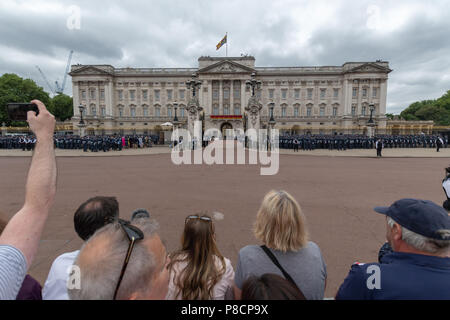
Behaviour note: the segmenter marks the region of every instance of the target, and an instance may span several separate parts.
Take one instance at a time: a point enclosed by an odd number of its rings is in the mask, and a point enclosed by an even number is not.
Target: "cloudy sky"
[[[374,61],[378,59],[389,61],[392,71],[388,85],[387,112],[398,114],[413,101],[437,98],[450,88],[450,1],[399,0],[395,1],[299,0],[146,0],[109,1],[103,0],[25,0],[0,0],[0,73],[15,73],[34,80],[47,91],[50,91],[35,66],[39,66],[52,84],[57,80],[62,81],[70,49],[74,51],[72,63],[91,64],[110,64],[117,67],[196,67],[200,56],[225,56],[225,47],[216,52],[215,46],[228,31],[228,56],[254,55],[257,67],[342,65],[345,61]],[[71,94],[71,80],[68,76],[65,94]]]

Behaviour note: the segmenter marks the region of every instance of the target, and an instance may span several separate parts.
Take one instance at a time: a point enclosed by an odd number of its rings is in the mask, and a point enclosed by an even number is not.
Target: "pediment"
[[[392,71],[391,69],[378,65],[374,63],[366,63],[359,66],[353,68],[347,71],[348,72],[381,72],[388,73]]]
[[[224,60],[211,65],[199,70],[198,73],[251,73],[256,71],[254,69],[240,64],[230,60]]]
[[[111,73],[101,69],[95,66],[84,66],[82,67],[74,70],[69,73],[69,75],[73,76],[76,75],[112,75]]]

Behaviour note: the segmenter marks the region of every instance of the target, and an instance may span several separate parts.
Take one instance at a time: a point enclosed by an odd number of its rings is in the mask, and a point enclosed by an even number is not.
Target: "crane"
[[[39,67],[39,66],[36,65],[36,67],[42,76],[47,85],[52,93],[55,94],[54,90],[53,89],[50,84],[45,75]]]
[[[63,93],[64,90],[68,72],[69,72],[70,65],[73,53],[73,50],[71,50],[69,54],[69,55],[68,59],[64,76],[63,81],[61,86],[59,86],[58,81],[55,81],[56,90],[55,90],[57,94],[59,94]]]
[[[53,94],[53,95],[58,94],[62,94],[64,91],[68,72],[69,72],[70,65],[73,53],[72,49],[69,54],[64,76],[63,81],[61,87],[58,82],[59,81],[55,81],[55,89],[51,86],[47,78],[41,69],[36,64],[36,67],[45,81],[50,90]]]

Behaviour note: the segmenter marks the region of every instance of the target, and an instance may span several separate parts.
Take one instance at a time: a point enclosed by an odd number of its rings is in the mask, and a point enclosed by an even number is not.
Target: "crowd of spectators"
[[[113,197],[94,197],[81,204],[74,214],[74,229],[84,242],[80,250],[63,254],[54,261],[42,291],[42,299],[104,299],[108,300],[123,299],[133,300],[138,299],[244,299],[253,300],[278,299],[323,300],[327,281],[327,268],[319,246],[310,239],[306,219],[299,204],[287,191],[273,190],[266,194],[256,215],[253,231],[255,238],[263,245],[250,245],[240,248],[236,268],[218,250],[213,219],[207,214],[187,215],[179,249],[169,254],[161,240],[159,225],[146,210],[140,209],[133,213],[131,221],[120,219],[118,201]],[[444,208],[430,201],[414,199],[401,199],[386,207],[375,207],[375,211],[386,216],[386,243],[380,251],[379,263],[354,263],[337,293],[335,299],[450,299],[450,216]],[[24,205],[5,226],[0,237],[0,299],[41,298],[32,292],[39,291],[39,284],[26,274],[36,254],[42,233],[56,194],[56,180],[57,174],[53,136],[55,120],[40,101],[34,100],[39,109],[39,116],[29,111],[27,120],[36,137],[36,143],[27,179]],[[442,184],[447,196],[450,170],[448,167]]]

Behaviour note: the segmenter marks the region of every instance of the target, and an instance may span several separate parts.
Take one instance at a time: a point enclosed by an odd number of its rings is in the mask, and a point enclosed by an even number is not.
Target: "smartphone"
[[[39,110],[36,104],[32,103],[10,103],[8,104],[7,105],[7,110],[8,116],[10,120],[22,121],[26,121],[27,119],[27,112],[30,111],[34,111],[38,116]]]

